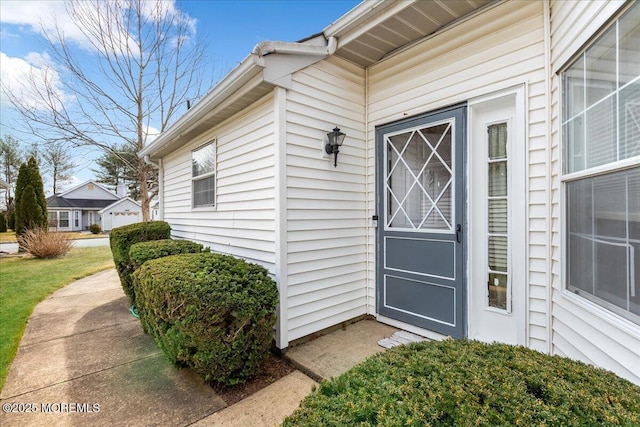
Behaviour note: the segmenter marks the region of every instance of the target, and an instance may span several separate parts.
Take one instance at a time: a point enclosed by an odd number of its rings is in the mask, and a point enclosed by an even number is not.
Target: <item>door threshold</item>
[[[376,320],[381,323],[387,324],[407,332],[418,335],[427,339],[432,340],[440,341],[451,337],[432,331],[428,330],[400,321],[377,314],[376,316]]]

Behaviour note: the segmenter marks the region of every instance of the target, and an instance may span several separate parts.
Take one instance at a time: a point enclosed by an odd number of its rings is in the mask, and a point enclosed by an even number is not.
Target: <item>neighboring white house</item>
[[[109,231],[114,228],[135,223],[142,221],[142,209],[140,203],[128,197],[123,197],[114,203],[106,207],[98,212],[101,217],[102,231]]]
[[[124,189],[120,189],[120,195],[116,194],[92,179],[77,186],[58,194],[46,198],[50,229],[58,231],[78,231],[87,230],[91,224],[99,224],[103,230],[108,231],[113,228],[113,224],[124,225],[142,220],[142,213],[140,205],[127,197]]]
[[[5,181],[1,179],[0,180],[0,211],[2,211],[6,210],[7,206],[6,205],[6,195],[9,189],[9,184]]]
[[[199,102],[140,153],[159,165],[159,212],[176,237],[187,238],[266,266],[276,279],[281,291],[275,344],[282,350],[295,340],[364,315],[433,338],[448,336],[512,343],[593,363],[640,384],[640,3],[619,1],[403,1],[365,1],[314,36],[298,43],[262,42]],[[346,136],[337,158],[325,151],[327,135],[336,125]]]

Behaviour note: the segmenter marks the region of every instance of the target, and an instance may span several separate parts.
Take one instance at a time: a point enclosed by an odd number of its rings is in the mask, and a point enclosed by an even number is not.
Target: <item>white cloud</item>
[[[148,124],[145,130],[145,144],[150,144],[154,140],[161,134],[160,130]]]
[[[63,0],[35,0],[27,1],[1,0],[0,5],[0,22],[9,24],[24,25],[34,32],[42,35],[46,33],[54,34],[57,27],[61,29],[66,39],[73,42],[83,49],[90,51],[96,49],[89,40],[86,33],[71,18]],[[157,21],[159,17],[167,15],[173,17],[178,22],[187,24],[193,34],[195,32],[196,20],[176,9],[174,0],[156,0],[141,2],[143,16],[152,21]],[[94,20],[98,12],[97,8],[107,7],[108,3],[101,1],[94,2],[87,1],[78,3],[78,12],[90,22]],[[115,35],[114,40],[120,40],[118,47],[122,52],[126,52],[127,40],[132,36],[113,25],[110,34]],[[126,6],[126,0],[120,3]]]
[[[5,92],[5,88],[18,98],[24,106],[34,109],[41,109],[45,108],[42,102],[42,94],[46,93],[47,84],[52,88],[57,99],[61,101],[70,100],[71,97],[64,95],[58,73],[52,65],[48,55],[32,52],[26,55],[24,59],[7,56],[4,52],[0,52],[0,79],[2,86],[0,93],[0,103],[4,108],[11,105]]]

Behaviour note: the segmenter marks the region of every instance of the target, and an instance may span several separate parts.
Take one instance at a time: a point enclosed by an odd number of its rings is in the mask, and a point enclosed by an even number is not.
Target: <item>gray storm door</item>
[[[464,157],[466,106],[456,106],[376,128],[377,188],[377,308],[380,315],[453,337],[462,338],[466,333],[464,250],[465,161]]]

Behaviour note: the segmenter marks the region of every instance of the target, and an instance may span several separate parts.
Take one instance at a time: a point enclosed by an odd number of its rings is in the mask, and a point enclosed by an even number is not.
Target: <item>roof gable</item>
[[[92,180],[90,180],[59,194],[57,196],[67,199],[99,200],[118,200],[119,198],[117,195],[101,185]]]
[[[107,206],[98,212],[101,214],[118,207],[121,206],[121,207],[125,207],[128,205],[133,207],[134,208],[141,209],[141,204],[138,202],[128,197],[124,197],[119,200]]]

